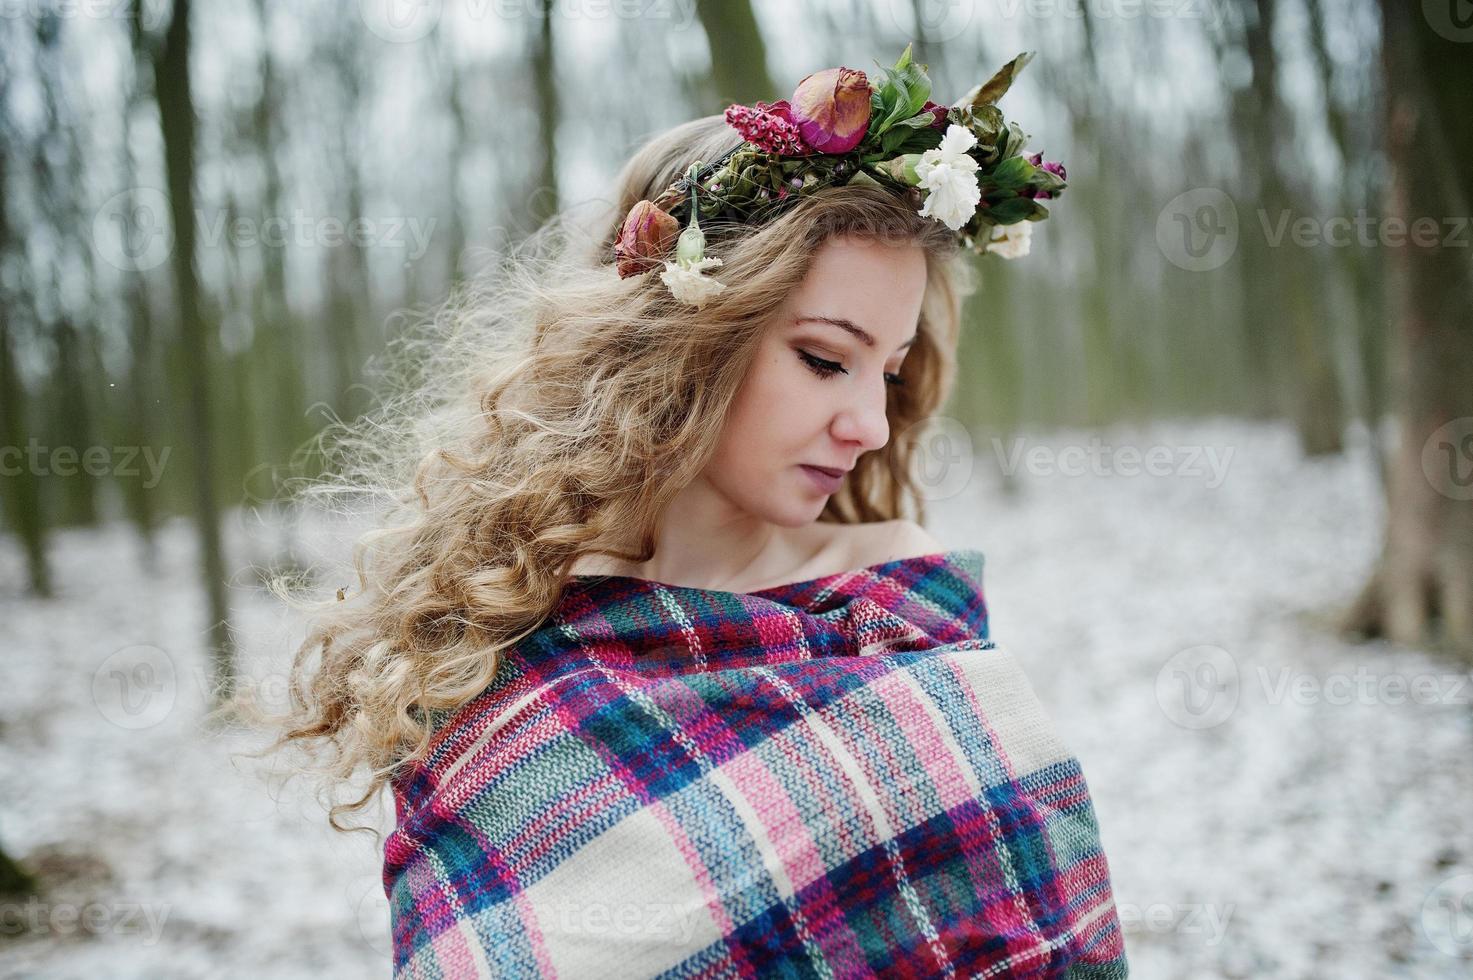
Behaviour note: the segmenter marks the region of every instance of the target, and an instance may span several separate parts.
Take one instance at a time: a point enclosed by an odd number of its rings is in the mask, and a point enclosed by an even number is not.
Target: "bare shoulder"
[[[899,559],[933,554],[944,551],[945,547],[918,523],[908,519],[896,519],[850,526],[849,568],[863,568]]]

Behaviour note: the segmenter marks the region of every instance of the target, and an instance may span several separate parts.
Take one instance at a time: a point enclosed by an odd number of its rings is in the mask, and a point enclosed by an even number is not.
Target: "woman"
[[[284,740],[326,740],[338,749],[330,773],[372,772],[367,794],[331,813],[363,807],[389,784],[397,816],[384,859],[397,976],[959,975],[1116,977],[1126,975],[1121,933],[1087,786],[1015,663],[989,639],[978,550],[947,550],[903,512],[922,503],[911,472],[920,424],[940,408],[952,387],[961,301],[971,287],[960,246],[1020,255],[1016,228],[1063,187],[1063,167],[1022,160],[1020,131],[1003,124],[994,104],[1026,57],[950,109],[928,101],[929,83],[907,53],[878,83],[846,68],[815,73],[786,101],[692,121],[649,141],[619,173],[617,208],[585,243],[563,215],[497,268],[486,290],[449,309],[420,388],[357,434],[381,439],[390,418],[409,418],[384,460],[417,459],[398,499],[404,515],[366,537],[356,559],[360,588],[320,614],[294,665],[294,715]]]

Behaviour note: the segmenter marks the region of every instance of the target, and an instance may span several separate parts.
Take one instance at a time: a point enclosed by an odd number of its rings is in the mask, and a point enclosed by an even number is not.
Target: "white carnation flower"
[[[659,276],[675,298],[698,308],[725,288],[725,284],[702,274],[702,270],[722,265],[721,258],[704,257],[688,264],[677,261],[665,261],[665,269]]]
[[[1013,259],[1029,254],[1033,222],[1025,220],[1008,225],[993,226],[989,240],[984,247],[984,253],[994,253],[1006,259]]]
[[[920,215],[941,220],[953,231],[958,231],[970,220],[980,199],[980,190],[976,175],[979,164],[967,151],[977,143],[976,136],[966,127],[951,123],[938,147],[923,152],[915,167],[920,186],[928,190]]]

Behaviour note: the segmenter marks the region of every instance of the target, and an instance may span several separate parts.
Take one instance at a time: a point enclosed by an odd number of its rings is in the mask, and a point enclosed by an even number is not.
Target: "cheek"
[[[812,443],[814,431],[823,427],[821,381],[798,362],[796,354],[783,350],[761,354],[734,402],[724,438],[723,454],[749,465],[759,459],[786,459],[798,449]]]

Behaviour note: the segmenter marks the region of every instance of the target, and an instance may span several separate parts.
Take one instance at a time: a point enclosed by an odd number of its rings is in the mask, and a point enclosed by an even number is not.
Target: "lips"
[[[837,492],[841,486],[847,470],[831,468],[822,468],[806,464],[800,464],[800,468],[807,476],[817,490],[822,494],[829,495]]]

